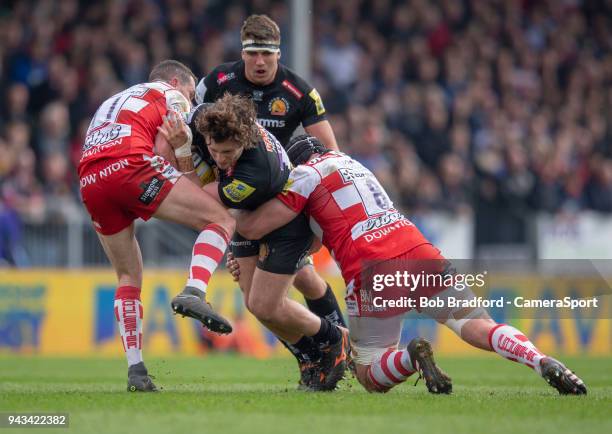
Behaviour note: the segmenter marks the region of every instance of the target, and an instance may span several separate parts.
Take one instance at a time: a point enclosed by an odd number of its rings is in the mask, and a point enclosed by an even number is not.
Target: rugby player
[[[230,249],[240,262],[243,271],[239,283],[244,295],[245,307],[276,335],[308,357],[308,363],[302,363],[305,380],[304,385],[316,390],[332,390],[344,374],[348,344],[347,330],[338,327],[324,317],[315,315],[303,306],[287,297],[287,293],[301,260],[308,255],[313,237],[304,215],[297,215],[291,222],[259,239],[234,239]],[[205,144],[206,148],[201,150],[217,167],[219,182],[209,183],[203,188],[217,196],[227,208],[253,210],[282,191],[288,178],[292,166],[284,149],[272,134],[255,122],[255,106],[249,97],[227,94],[216,102],[197,112],[195,119],[197,134],[193,141],[197,144]]]
[[[279,62],[281,56],[280,49],[281,35],[277,24],[266,15],[251,15],[245,21],[241,29],[242,59],[238,61],[220,65],[200,81],[196,88],[196,99],[198,103],[216,101],[226,93],[245,95],[251,97],[256,106],[258,123],[270,131],[284,147],[300,123],[307,133],[317,137],[330,149],[337,149],[335,136],[328,120],[323,102],[316,89],[288,68]],[[331,321],[335,324],[346,327],[340,308],[329,284],[315,271],[311,257],[304,260],[295,278],[294,285],[304,296],[308,307],[312,312]],[[301,367],[308,361],[307,355],[290,346],[285,345],[296,357]],[[195,167],[198,171],[206,173],[201,167]]]
[[[237,219],[237,231],[251,239],[260,237],[294,219],[304,211],[307,215],[314,233],[333,254],[342,271],[347,287],[346,299],[348,310],[352,356],[356,364],[356,375],[360,383],[370,392],[384,392],[404,381],[416,371],[421,371],[426,380],[429,391],[433,393],[450,393],[452,388],[451,380],[435,364],[430,344],[424,339],[413,340],[404,351],[397,349],[404,310],[380,310],[374,314],[368,309],[371,298],[364,277],[368,275],[366,267],[384,269],[384,263],[391,264],[388,271],[393,271],[397,264],[419,262],[433,264],[435,272],[446,273],[449,264],[412,223],[403,217],[394,207],[387,194],[371,172],[347,155],[326,149],[315,137],[304,135],[292,139],[287,150],[292,163],[298,166],[291,172],[286,190],[253,212]],[[433,309],[425,308],[421,310],[450,328],[467,343],[484,350],[493,351],[510,360],[529,366],[562,394],[586,394],[587,390],[583,381],[558,361],[541,353],[521,331],[509,325],[495,323],[483,308],[451,309]],[[416,295],[434,296],[442,298],[463,293],[466,299],[474,294],[465,290],[460,292],[452,288],[418,288]],[[240,276],[241,271],[234,262],[229,268]],[[378,235],[370,237],[376,230]]]
[[[235,220],[229,215],[228,211],[154,151],[154,146],[164,150],[171,146],[178,160],[191,159],[191,144],[188,139],[187,128],[179,117],[173,114],[188,112],[195,90],[195,78],[190,69],[181,63],[173,60],[165,60],[152,69],[148,83],[137,84],[107,99],[96,112],[88,128],[78,169],[81,196],[104,250],[117,274],[118,286],[115,295],[114,310],[128,364],[128,391],[156,391],[143,361],[142,342],[143,307],[140,299],[143,267],[140,249],[135,236],[134,220],[140,218],[147,220],[152,217],[173,221],[200,231],[194,246],[187,288],[191,288],[178,310],[187,310],[213,331],[228,333],[232,327],[205,302],[205,294],[208,281],[222,257],[235,227]]]

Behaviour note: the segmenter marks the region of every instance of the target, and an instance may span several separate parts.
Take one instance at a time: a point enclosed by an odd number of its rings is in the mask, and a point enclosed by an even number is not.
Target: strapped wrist
[[[185,144],[179,147],[174,149],[174,151],[176,158],[181,158],[190,157],[192,156],[191,145],[190,141],[187,141]]]
[[[186,141],[183,145],[179,147],[174,149],[175,156],[178,158],[191,157],[192,153],[191,148],[193,137],[190,127],[184,126],[186,132],[188,136]]]

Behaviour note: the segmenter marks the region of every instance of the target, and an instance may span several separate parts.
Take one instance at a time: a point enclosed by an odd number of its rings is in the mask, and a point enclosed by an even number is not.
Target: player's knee
[[[325,294],[327,286],[326,282],[316,272],[312,266],[306,266],[299,271],[296,276],[294,281],[294,285],[307,299],[317,299],[323,297]]]
[[[235,231],[236,227],[236,220],[230,215],[228,214],[223,216],[217,224],[223,228],[227,233],[230,238],[232,237]]]
[[[257,318],[261,321],[268,322],[274,322],[278,316],[279,310],[277,304],[263,298],[250,296],[247,305],[248,310]]]
[[[365,367],[365,369],[359,369],[354,373],[359,383],[363,386],[365,390],[371,393],[386,393],[391,389],[385,388],[381,388],[372,382],[367,373],[369,367]]]
[[[248,305],[249,311],[259,320],[263,322],[270,322],[274,320],[275,315],[275,311],[269,307],[262,303],[250,301]]]
[[[227,236],[231,239],[234,233],[236,226],[236,222],[234,218],[227,213],[217,216],[211,220],[207,220],[202,216],[196,224],[195,226],[201,230],[210,224],[214,224],[221,228],[226,232]]]

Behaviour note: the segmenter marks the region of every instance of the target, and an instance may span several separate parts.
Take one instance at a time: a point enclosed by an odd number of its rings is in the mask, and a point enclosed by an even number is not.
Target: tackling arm
[[[157,127],[158,131],[155,141],[155,152],[163,157],[186,176],[189,179],[197,185],[201,185],[200,179],[194,171],[193,156],[192,158],[191,147],[192,140],[191,131],[179,115],[172,111],[168,111],[163,117],[162,125]]]
[[[284,204],[279,199],[271,199],[252,212],[242,212],[237,219],[237,225],[236,229],[243,237],[253,240],[257,240],[276,229],[283,226],[297,217],[298,213],[292,210]]]
[[[178,169],[178,166],[174,152],[173,148],[167,140],[162,133],[158,132],[155,139],[154,149],[153,150],[156,155],[159,155],[169,162],[173,166]]]
[[[339,149],[331,125],[328,120],[324,120],[312,124],[304,128],[308,134],[318,138],[323,144],[327,148],[335,151],[339,151]]]

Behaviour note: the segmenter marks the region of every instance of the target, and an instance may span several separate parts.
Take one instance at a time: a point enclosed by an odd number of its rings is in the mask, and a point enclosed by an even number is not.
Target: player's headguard
[[[292,164],[296,166],[304,163],[308,161],[311,155],[315,153],[322,154],[329,152],[329,151],[316,137],[305,134],[304,135],[294,136],[289,142],[286,149],[287,153]]]
[[[201,103],[197,105],[192,109],[187,118],[187,124],[189,124],[195,121],[196,117],[207,110],[215,104],[211,103],[207,102],[208,103]]]

